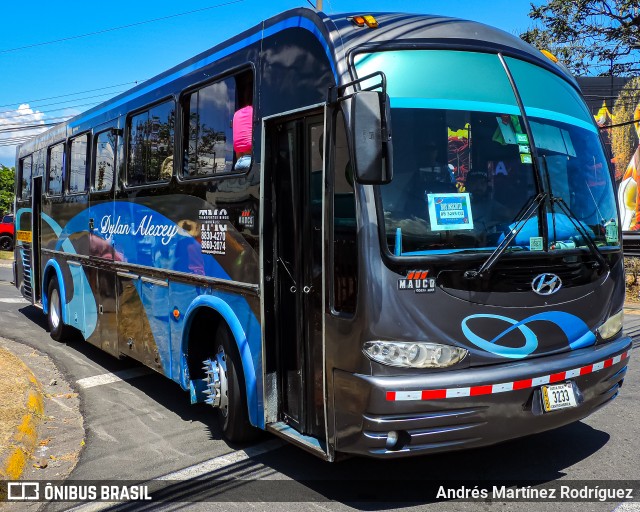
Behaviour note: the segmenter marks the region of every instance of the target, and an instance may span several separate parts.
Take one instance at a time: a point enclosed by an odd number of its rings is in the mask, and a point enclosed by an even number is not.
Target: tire
[[[227,369],[228,405],[225,409],[221,408],[216,409],[219,426],[225,438],[231,443],[244,443],[254,440],[258,435],[259,431],[250,424],[242,368],[237,348],[233,337],[226,325],[220,325],[216,334],[216,353],[223,349]]]
[[[63,341],[71,336],[71,328],[63,323],[62,314],[62,300],[57,278],[55,275],[49,282],[48,291],[48,309],[47,318],[50,335],[55,341]]]
[[[13,238],[9,235],[0,235],[0,251],[12,251],[13,249]]]

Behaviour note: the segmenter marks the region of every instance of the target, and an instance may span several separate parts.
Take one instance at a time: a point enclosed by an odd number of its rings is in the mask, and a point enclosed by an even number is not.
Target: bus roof
[[[36,136],[17,148],[18,157],[24,156],[41,147],[73,135],[78,126],[90,119],[109,112],[136,98],[144,95],[181,76],[185,75],[283,30],[296,27],[306,29],[313,33],[324,47],[333,69],[336,82],[345,83],[351,80],[347,60],[351,52],[358,48],[376,50],[392,47],[396,48],[443,47],[480,51],[484,49],[492,51],[501,50],[538,64],[561,76],[577,87],[575,80],[560,66],[551,62],[539,51],[515,36],[501,30],[478,22],[436,15],[396,13],[357,13],[327,14],[303,7],[289,10],[262,22],[234,37],[221,43],[117,96],[106,101]],[[351,21],[353,16],[372,14],[378,22],[378,28],[358,27]]]

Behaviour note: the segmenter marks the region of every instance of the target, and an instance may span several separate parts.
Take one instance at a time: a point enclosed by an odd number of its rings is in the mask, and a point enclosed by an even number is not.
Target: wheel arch
[[[48,288],[50,280],[55,276],[56,276],[59,288],[62,305],[62,319],[63,323],[67,324],[67,313],[66,294],[65,283],[63,277],[62,270],[59,264],[56,260],[50,259],[46,264],[43,271],[42,286],[41,290],[43,313],[48,314],[49,299],[48,294]]]
[[[243,379],[246,394],[249,419],[253,426],[263,427],[263,423],[260,419],[258,408],[258,388],[254,362],[245,331],[240,321],[229,304],[222,299],[211,295],[197,297],[186,310],[182,337],[181,352],[182,385],[187,389],[191,376],[191,369],[195,364],[199,367],[201,362],[189,357],[189,348],[191,343],[203,343],[202,339],[198,334],[197,329],[192,329],[203,316],[210,318],[213,313],[217,322],[224,322],[233,336],[240,359]],[[219,323],[217,324],[207,332],[214,333]],[[189,379],[186,375],[185,369],[189,369]],[[209,337],[206,349],[211,342]]]

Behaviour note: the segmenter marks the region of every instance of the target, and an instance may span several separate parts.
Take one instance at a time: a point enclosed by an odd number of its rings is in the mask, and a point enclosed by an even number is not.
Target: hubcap
[[[208,404],[220,409],[225,418],[228,414],[228,383],[227,378],[226,355],[222,347],[219,347],[219,350],[214,359],[208,359],[203,362],[206,376],[205,380],[207,384],[207,388],[204,392],[208,397],[204,402]]]
[[[52,291],[50,302],[50,316],[52,327],[55,329],[57,329],[60,323],[60,299],[59,294],[57,288]]]

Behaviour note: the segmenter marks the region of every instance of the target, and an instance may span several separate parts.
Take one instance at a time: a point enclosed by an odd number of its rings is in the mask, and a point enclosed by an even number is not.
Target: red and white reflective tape
[[[405,401],[434,400],[461,397],[469,397],[501,393],[510,391],[534,388],[541,385],[554,383],[596,372],[616,364],[628,358],[631,350],[606,360],[579,368],[534,378],[502,383],[458,388],[425,390],[409,391],[386,391],[386,401]]]

